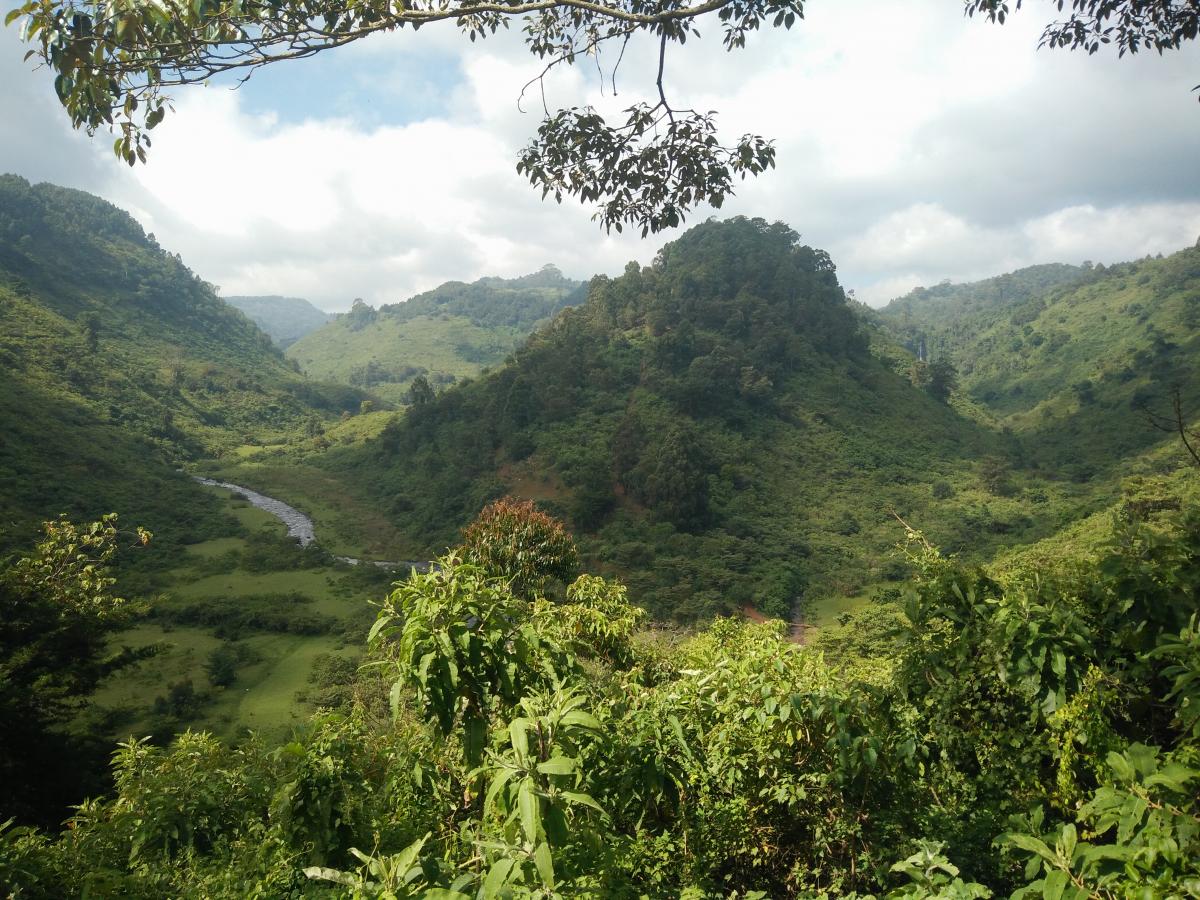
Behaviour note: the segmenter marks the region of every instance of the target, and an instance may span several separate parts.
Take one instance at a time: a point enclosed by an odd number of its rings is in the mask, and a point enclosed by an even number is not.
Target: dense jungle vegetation
[[[1096,558],[993,572],[958,565],[911,531],[907,547],[918,575],[904,593],[904,619],[865,656],[830,663],[819,650],[786,641],[782,624],[720,619],[691,634],[645,631],[643,614],[618,583],[572,572],[573,550],[560,525],[527,506],[501,503],[468,532],[466,545],[433,571],[398,584],[380,608],[353,691],[278,748],[251,739],[235,747],[190,731],[165,748],[132,738],[114,754],[115,794],[83,803],[60,836],[9,825],[0,836],[0,878],[21,896],[690,897],[846,896],[985,897],[1002,894],[1062,897],[1195,896],[1200,890],[1200,638],[1195,600],[1200,583],[1200,524],[1192,514],[1117,515],[1108,543]],[[43,552],[5,574],[5,595],[70,588],[70,574],[42,573]],[[104,622],[118,606],[96,590],[71,592],[63,629]],[[558,602],[542,599],[553,579],[572,579]]]
[[[1002,278],[1009,295],[1031,296],[1045,317],[1030,326],[1024,356],[995,341],[922,362],[900,345],[914,333],[890,326],[892,315],[857,315],[847,304],[831,261],[784,226],[744,219],[700,225],[663,249],[652,266],[593,281],[585,304],[565,311],[492,372],[439,397],[425,397],[366,444],[341,445],[279,463],[283,469],[304,461],[349,485],[372,484],[385,515],[413,541],[408,552],[439,552],[487,500],[509,493],[536,499],[581,533],[581,549],[594,570],[621,575],[656,617],[695,621],[751,605],[773,616],[821,618],[907,571],[890,553],[896,537],[892,512],[921,523],[940,547],[984,561],[1001,547],[1037,540],[1117,500],[1121,476],[1143,471],[1139,455],[1164,439],[1131,404],[1135,396],[1163,400],[1174,383],[1187,384],[1195,330],[1189,323],[1200,279],[1199,250],[1141,264],[1145,278],[1094,277],[1074,295],[1042,295],[1083,270],[1044,266]],[[1024,390],[1038,412],[1012,421],[973,388],[988,366],[1004,371],[1053,372]],[[1107,311],[1138,303],[1147,321],[1114,331]],[[226,470],[225,475],[275,487],[270,463]],[[1046,387],[1087,378],[1098,386],[1089,394]],[[1188,337],[1156,344],[1158,333]],[[994,317],[992,304],[971,302]],[[963,334],[989,333],[973,324]],[[973,316],[970,304],[955,320]]]
[[[1005,427],[1019,435],[1025,462],[1032,467],[1052,468],[1076,480],[1110,477],[1128,465],[1129,458],[1159,440],[1153,429],[1145,429],[1146,410],[1164,412],[1166,398],[1177,385],[1184,391],[1186,407],[1195,408],[1200,310],[1200,243],[1168,257],[1109,265],[1035,267],[972,285],[937,287],[900,298],[878,313],[878,318],[912,348],[923,342],[932,358],[945,359],[956,367],[963,391]]]
[[[1200,479],[1175,430],[1194,438],[1200,249],[1114,266],[1038,266],[972,285],[938,285],[871,312],[847,300],[832,260],[782,224],[750,219],[704,222],[661,250],[653,263],[579,288],[551,268],[524,279],[452,284],[396,307],[357,307],[294,345],[344,331],[335,382],[316,382],[122,212],[88,195],[4,176],[0,189],[0,897],[773,897],[1200,896]],[[435,348],[412,355],[426,326],[456,330],[464,321],[512,341],[449,385]],[[287,500],[313,517],[318,542],[301,549],[239,492],[199,487],[188,473],[212,474]],[[406,381],[349,378],[412,327]],[[351,564],[335,555],[397,560],[442,557],[427,574]]]

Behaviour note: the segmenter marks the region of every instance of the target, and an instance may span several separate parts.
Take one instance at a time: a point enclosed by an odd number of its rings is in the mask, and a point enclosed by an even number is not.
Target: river
[[[288,535],[297,541],[302,548],[316,542],[314,523],[308,515],[284,502],[240,485],[199,476],[192,476],[195,481],[206,486],[227,489],[243,496],[252,505],[269,513],[279,519],[287,528]],[[352,565],[372,565],[386,569],[412,568],[422,572],[428,571],[431,564],[427,561],[390,561],[368,560],[345,556],[334,556],[336,560]]]

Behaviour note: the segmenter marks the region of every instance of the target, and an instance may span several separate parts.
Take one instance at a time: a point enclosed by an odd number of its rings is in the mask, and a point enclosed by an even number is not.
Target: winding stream
[[[226,489],[241,495],[255,507],[273,515],[286,526],[288,535],[297,541],[301,547],[306,547],[316,541],[313,521],[308,515],[282,501],[265,495],[243,486],[200,476],[191,476],[195,481],[206,486]],[[388,561],[366,560],[345,556],[334,556],[336,560],[352,565],[371,565],[386,569],[412,568],[422,572],[429,571],[429,561]]]

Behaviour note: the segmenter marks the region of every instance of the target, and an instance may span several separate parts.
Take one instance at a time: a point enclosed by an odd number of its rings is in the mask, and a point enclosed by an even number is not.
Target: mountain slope
[[[1057,286],[1048,279],[1021,298],[1002,301],[983,290],[990,284],[956,286],[956,293],[932,302],[914,303],[912,296],[894,302],[880,312],[880,319],[912,348],[924,336],[931,358],[941,356],[956,365],[963,389],[1019,437],[1027,464],[1064,471],[1079,480],[1109,477],[1123,469],[1127,460],[1164,439],[1150,424],[1142,407],[1163,409],[1172,390],[1180,386],[1189,409],[1200,403],[1200,385],[1194,365],[1200,354],[1200,245],[1166,257],[1057,273],[1065,278]]]
[[[1029,267],[976,282],[957,284],[946,282],[933,287],[919,287],[876,312],[879,320],[883,322],[917,354],[924,345],[925,356],[937,357],[958,347],[983,325],[991,324],[1010,310],[1048,292],[1056,287],[1081,280],[1089,273],[1086,268],[1062,264],[1043,264]]]
[[[298,340],[329,322],[334,316],[316,307],[303,298],[275,296],[230,296],[223,298],[226,303],[241,311],[262,330],[270,336],[281,349],[285,349]]]
[[[562,312],[496,371],[411,408],[370,445],[331,450],[320,463],[354,484],[369,485],[394,521],[431,551],[441,550],[488,498],[505,493],[534,498],[570,518],[594,564],[629,578],[639,600],[661,616],[694,619],[752,604],[777,616],[905,571],[890,552],[902,532],[891,511],[913,519],[948,549],[982,553],[999,542],[1044,536],[1053,526],[1049,518],[1028,515],[1024,478],[1011,494],[994,493],[980,482],[980,459],[1006,457],[1008,440],[958,415],[873,357],[826,254],[801,245],[790,228],[737,218],[699,226],[663,249],[651,268],[631,264],[620,279],[595,278],[585,305]],[[1076,501],[1071,488],[1037,484],[1045,512],[1057,515]]]
[[[0,365],[4,386],[0,410],[0,476],[3,480],[2,526],[23,541],[33,520],[66,511],[78,517],[116,510],[139,517],[149,527],[186,524],[193,511],[212,508],[176,469],[180,462],[264,436],[289,433],[310,419],[357,407],[361,394],[353,389],[309,383],[294,371],[267,337],[239,312],[227,306],[175,256],[162,250],[128,215],[94,196],[45,184],[34,186],[15,176],[0,176]]]
[[[446,385],[502,361],[529,333],[563,307],[583,298],[574,295],[580,284],[563,277],[557,269],[549,265],[537,273],[517,279],[485,278],[470,284],[451,282],[402,303],[382,306],[377,311],[358,300],[351,311],[289,346],[288,355],[309,375],[362,387],[394,403],[404,402],[413,379],[422,374],[434,385]]]

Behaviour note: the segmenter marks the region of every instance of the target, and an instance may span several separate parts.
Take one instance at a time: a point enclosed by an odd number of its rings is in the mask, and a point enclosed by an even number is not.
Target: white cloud
[[[845,285],[879,303],[918,283],[981,277],[1039,261],[1112,261],[1187,246],[1200,230],[1200,111],[1189,91],[1200,68],[1200,49],[1130,60],[1037,50],[1038,10],[1024,10],[1003,28],[964,19],[943,0],[850,0],[813,5],[792,31],[752,34],[746,51],[724,53],[716,21],[702,24],[704,39],[673,51],[666,66],[670,98],[683,105],[718,110],[726,138],[753,131],[777,139],[779,169],[742,186],[721,212],[783,220],[834,256]],[[215,88],[179,92],[177,110],[156,133],[150,164],[130,171],[113,159],[102,136],[92,145],[66,127],[44,73],[25,72],[12,32],[0,38],[0,169],[90,189],[131,210],[161,242],[227,293],[288,293],[341,309],[354,297],[389,303],[448,279],[521,274],[553,261],[574,276],[619,271],[630,257],[648,261],[670,234],[648,239],[603,234],[580,204],[544,202],[514,170],[515,159],[540,120],[540,91],[535,87],[518,110],[520,88],[540,69],[514,34],[471,46],[446,28],[381,37],[344,51],[345,67],[326,70],[348,83],[306,107],[281,77],[253,80],[238,93]],[[592,102],[610,114],[652,93],[657,47],[642,40],[629,45],[613,97],[590,61],[546,79],[550,107]],[[386,118],[397,103],[407,111],[402,121]]]
[[[1031,221],[1022,229],[1031,246],[1037,247],[1049,258],[1080,261],[1086,258],[1107,263],[1172,251],[1193,244],[1200,236],[1200,202],[1170,204],[1150,204],[1099,209],[1091,205],[1071,207]]]
[[[488,123],[428,119],[396,127],[364,128],[349,119],[312,119],[296,124],[244,113],[238,92],[210,91],[191,92],[156,134],[153,159],[108,191],[116,203],[140,211],[143,222],[167,247],[181,247],[190,265],[229,294],[269,292],[304,295],[331,308],[346,308],[357,295],[376,303],[396,301],[450,279],[527,273],[550,261],[582,276],[601,266],[618,266],[639,247],[599,240],[585,209],[564,206],[553,228],[545,230],[551,212],[515,173],[512,150]],[[477,76],[481,89],[495,85],[497,67],[486,67]]]
[[[969,221],[933,204],[919,204],[889,215],[849,243],[836,256],[858,271],[871,274],[857,292],[858,298],[877,306],[920,285],[928,286],[945,278],[960,282],[978,279],[1039,263],[1054,262],[1080,263],[1086,260],[1109,263],[1177,250],[1194,242],[1200,233],[1200,202],[1129,205],[1100,209],[1092,205],[1075,206],[999,228]]]

